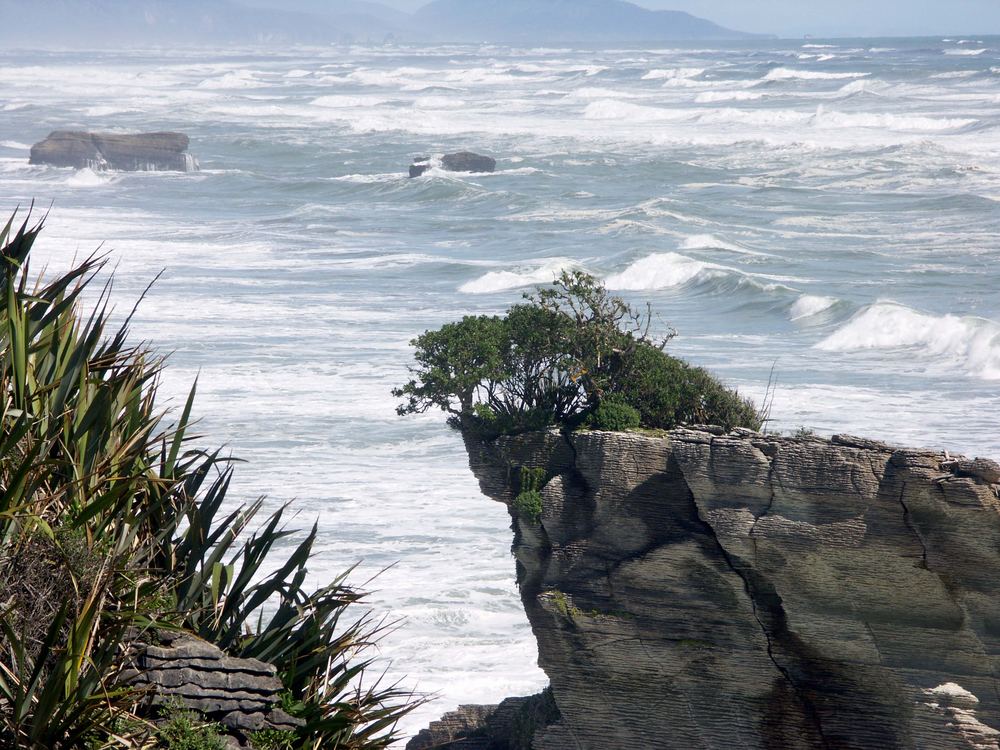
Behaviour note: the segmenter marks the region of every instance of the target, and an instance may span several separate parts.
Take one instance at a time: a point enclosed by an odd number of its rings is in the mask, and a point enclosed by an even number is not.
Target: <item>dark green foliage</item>
[[[295,748],[321,746],[360,750],[386,747],[392,740],[396,720],[415,705],[409,695],[391,686],[357,687],[370,660],[357,656],[376,641],[382,626],[366,617],[350,618],[348,608],[363,596],[340,577],[315,593],[305,587],[306,569],[316,535],[316,527],[279,559],[291,531],[283,526],[284,508],[272,514],[252,533],[247,533],[262,505],[223,510],[233,468],[219,453],[192,449],[189,434],[194,388],[176,424],[168,425],[155,401],[162,359],[144,348],[128,344],[128,323],[109,331],[106,292],[98,295],[94,312],[82,316],[79,297],[101,267],[101,259],[89,258],[64,276],[29,287],[28,253],[42,226],[0,227],[0,684],[0,749],[146,748],[155,736],[150,724],[142,720],[142,697],[121,686],[122,656],[132,640],[158,626],[191,630],[237,656],[252,656],[272,662],[306,725],[297,735]]]
[[[707,371],[670,356],[654,346],[641,343],[623,366],[622,373],[616,384],[616,390],[626,402],[638,410],[642,426],[669,429],[681,424],[714,424],[729,429],[743,427],[755,430],[761,428],[761,418],[753,402],[726,387]]]
[[[543,501],[541,493],[536,490],[527,490],[519,493],[514,500],[513,506],[519,514],[531,520],[536,521],[540,519],[543,508]]]
[[[519,492],[530,491],[539,491],[543,488],[547,481],[547,473],[546,469],[539,467],[529,467],[525,466],[520,469],[518,477],[519,482],[518,486]]]
[[[649,337],[651,313],[636,311],[620,298],[611,295],[597,279],[582,272],[564,273],[553,285],[526,296],[526,302],[510,308],[504,317],[468,317],[434,331],[428,331],[413,341],[417,365],[412,369],[413,379],[392,393],[404,400],[397,409],[400,414],[420,413],[436,406],[446,412],[452,425],[483,439],[556,425],[571,429],[589,422],[600,429],[624,429],[637,426],[671,428],[681,424],[711,424],[759,429],[763,419],[753,404],[727,388],[705,370],[691,366],[662,351],[674,332],[656,342]]]
[[[172,704],[165,707],[164,720],[160,725],[157,732],[158,745],[165,750],[225,750],[225,745],[220,725],[205,721],[203,717],[192,711],[185,710],[177,704]]]
[[[539,521],[543,508],[543,500],[541,491],[547,480],[547,473],[544,468],[530,467],[521,467],[518,478],[519,482],[518,486],[519,492],[514,501],[513,506],[519,514],[533,521]]]
[[[295,733],[289,730],[266,729],[251,733],[249,737],[252,750],[292,750],[295,746]]]
[[[592,429],[607,431],[622,431],[639,427],[641,423],[640,412],[626,401],[624,396],[619,393],[614,393],[601,400],[596,408],[589,417],[586,424]]]

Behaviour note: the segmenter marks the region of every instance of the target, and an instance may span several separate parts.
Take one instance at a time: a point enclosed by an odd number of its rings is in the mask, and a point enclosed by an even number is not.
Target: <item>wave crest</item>
[[[571,259],[565,258],[553,258],[544,260],[540,265],[530,268],[524,268],[511,271],[492,271],[474,280],[467,282],[459,287],[458,291],[468,294],[485,294],[498,292],[535,285],[552,283],[564,270],[571,270],[578,267],[577,263]]]
[[[974,376],[990,379],[1000,379],[1000,323],[982,318],[950,315],[938,316],[920,312],[904,305],[892,302],[878,302],[863,309],[832,334],[814,346],[818,349],[833,352],[846,352],[870,350],[911,350],[926,356],[942,359]]]

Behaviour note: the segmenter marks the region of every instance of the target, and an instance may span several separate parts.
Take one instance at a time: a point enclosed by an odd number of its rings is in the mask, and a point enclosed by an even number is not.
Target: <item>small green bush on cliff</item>
[[[615,393],[603,398],[591,414],[586,423],[588,427],[596,430],[613,431],[622,431],[637,428],[641,425],[641,416],[639,411],[628,403],[623,395]]]
[[[145,698],[123,683],[127,648],[156,628],[187,629],[238,657],[255,657],[274,664],[291,701],[300,706],[305,726],[296,732],[294,748],[333,747],[358,750],[385,748],[392,742],[395,721],[414,705],[409,695],[390,687],[359,688],[359,678],[369,663],[363,652],[376,641],[382,627],[363,616],[352,620],[350,606],[363,596],[339,578],[315,592],[304,586],[317,528],[289,548],[282,507],[251,532],[262,503],[223,510],[233,468],[219,453],[195,449],[189,434],[194,389],[175,425],[168,425],[155,397],[163,359],[128,341],[128,320],[117,330],[109,327],[107,287],[97,295],[94,311],[83,314],[80,298],[102,266],[101,258],[89,258],[62,276],[32,282],[28,255],[42,227],[26,219],[16,228],[12,220],[0,228],[0,750],[150,748],[158,736],[144,709]]]
[[[403,415],[439,408],[448,414],[451,425],[486,438],[556,425],[572,429],[589,421],[605,430],[639,426],[668,429],[684,423],[760,429],[763,420],[753,404],[706,372],[664,352],[672,333],[657,341],[650,337],[651,313],[634,309],[590,275],[578,272],[565,272],[549,287],[541,288],[501,316],[470,316],[414,339],[416,366],[411,369],[413,378],[392,393],[403,400],[396,411]]]

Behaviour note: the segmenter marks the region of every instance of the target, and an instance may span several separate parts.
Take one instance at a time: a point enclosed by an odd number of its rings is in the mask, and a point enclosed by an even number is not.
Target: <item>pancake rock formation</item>
[[[188,153],[189,139],[185,134],[168,132],[135,134],[102,134],[79,131],[54,131],[44,140],[31,147],[29,164],[102,170],[107,169],[129,171],[196,171],[198,167],[194,158]]]
[[[156,643],[139,644],[131,655],[133,666],[123,677],[131,685],[145,690],[149,707],[173,705],[196,711],[208,719],[219,723],[226,735],[227,748],[234,750],[249,748],[251,734],[263,730],[293,731],[304,724],[303,720],[289,715],[280,708],[282,684],[273,665],[255,659],[234,657],[226,654],[213,644],[189,634],[161,630],[156,632]]]
[[[533,750],[629,748],[783,750],[999,749],[1000,745],[1000,505],[1000,465],[982,458],[973,461],[846,436],[792,438],[697,427],[661,433],[541,432],[467,444],[473,469],[484,493],[511,509],[518,584],[539,648],[539,663],[550,677],[555,719],[534,730]],[[522,467],[545,470],[541,515],[516,507]]]
[[[441,158],[440,167],[446,171],[476,173],[490,173],[495,171],[497,161],[491,157],[464,151],[445,155]],[[409,169],[410,178],[420,176],[434,165],[429,157],[422,157],[416,159]]]

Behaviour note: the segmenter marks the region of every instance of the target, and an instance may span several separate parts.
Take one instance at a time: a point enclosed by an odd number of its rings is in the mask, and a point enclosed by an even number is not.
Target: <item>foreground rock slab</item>
[[[446,714],[439,720],[434,722],[407,743],[406,750],[531,750],[533,737],[539,729],[558,720],[559,715],[551,696],[551,691],[547,690],[529,697],[508,698],[498,705],[466,705]]]
[[[150,707],[177,705],[195,711],[220,724],[231,738],[230,747],[246,747],[251,733],[263,730],[295,730],[304,723],[301,719],[290,716],[280,708],[282,684],[273,665],[255,659],[234,657],[226,654],[215,645],[189,634],[157,630],[155,643],[140,644],[132,656],[134,668],[123,676],[130,685],[145,689]]]
[[[485,494],[510,506],[517,494],[520,467],[544,467],[543,510],[537,520],[512,512],[517,578],[560,718],[534,732],[533,750],[631,748],[788,750],[837,749],[997,750],[1000,746],[1000,535],[999,467],[994,461],[956,459],[934,451],[903,449],[848,436],[785,438],[740,431],[684,429],[663,433],[543,432],[468,444],[471,465]]]
[[[440,167],[446,171],[474,173],[493,173],[496,168],[496,160],[491,157],[477,154],[472,152],[463,151],[442,156]],[[420,176],[433,166],[430,158],[424,157],[416,159],[409,169],[410,178]]]
[[[104,134],[79,131],[54,131],[44,140],[34,145],[30,152],[30,164],[92,169],[99,170],[108,169],[128,171],[196,171],[197,163],[188,152],[189,138],[185,134],[168,132],[135,134]]]

